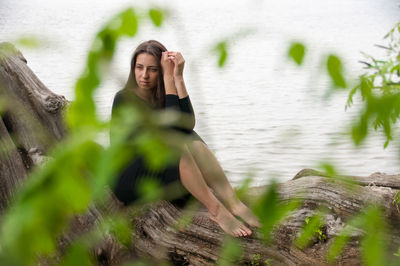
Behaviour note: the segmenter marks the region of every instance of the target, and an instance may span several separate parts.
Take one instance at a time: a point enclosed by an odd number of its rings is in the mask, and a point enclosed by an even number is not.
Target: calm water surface
[[[255,176],[254,185],[266,184],[270,178],[276,178],[282,181],[290,179],[302,168],[317,168],[320,163],[326,161],[333,162],[343,174],[366,175],[376,171],[391,173],[399,173],[398,144],[383,150],[383,137],[377,133],[370,137],[368,143],[356,149],[344,133],[357,112],[357,104],[345,113],[346,91],[326,97],[330,84],[321,66],[321,57],[329,53],[335,53],[343,58],[347,75],[354,77],[363,72],[358,61],[363,59],[360,51],[379,56],[383,54],[374,44],[385,44],[382,38],[399,18],[398,0],[329,0],[231,1],[223,0],[216,3],[210,0],[194,1],[106,1],[102,2],[91,0],[82,1],[2,0],[0,4],[0,41],[11,41],[22,34],[34,34],[48,40],[41,49],[35,50],[20,47],[30,66],[38,76],[51,90],[72,100],[74,82],[82,69],[86,53],[96,30],[111,16],[125,7],[132,5],[140,9],[154,3],[171,8],[171,17],[161,29],[156,29],[147,22],[140,24],[138,35],[133,39],[125,39],[120,43],[108,77],[96,94],[98,113],[105,119],[109,119],[113,96],[123,85],[128,75],[130,55],[141,40],[156,39],[167,45],[168,50],[181,50],[186,60],[185,76],[188,89],[195,109],[197,121],[196,130],[204,139],[217,156],[231,181],[238,185],[250,172]],[[216,41],[249,31],[253,33],[232,40],[226,68],[221,69],[216,68],[216,57],[209,51]],[[304,64],[300,69],[285,59],[287,48],[292,40],[303,41],[307,46],[307,56]]]

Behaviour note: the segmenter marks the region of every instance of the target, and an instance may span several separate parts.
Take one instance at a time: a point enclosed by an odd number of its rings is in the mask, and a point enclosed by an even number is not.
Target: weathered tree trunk
[[[65,131],[62,122],[61,111],[66,102],[64,97],[55,94],[45,87],[42,83],[27,65],[27,61],[19,51],[10,43],[0,43],[0,139],[0,154],[2,155],[0,160],[0,184],[1,188],[0,201],[0,210],[6,206],[14,189],[26,175],[28,169],[39,163],[43,160],[43,156],[54,143],[62,138]]]
[[[327,251],[333,240],[347,224],[347,220],[359,212],[368,204],[378,204],[384,208],[384,217],[388,223],[388,229],[391,233],[388,241],[390,249],[389,254],[396,252],[400,242],[400,219],[399,212],[393,200],[400,187],[400,175],[388,175],[376,173],[366,177],[353,177],[355,184],[350,186],[346,181],[334,180],[315,170],[306,169],[301,171],[292,180],[279,184],[280,201],[284,203],[294,199],[302,200],[301,206],[289,215],[285,221],[274,229],[272,239],[268,245],[264,245],[262,235],[254,229],[252,236],[239,239],[243,252],[243,257],[239,264],[258,265],[265,265],[266,260],[272,265],[327,265],[326,257]],[[214,265],[218,258],[225,235],[216,223],[209,219],[207,211],[202,206],[198,211],[192,212],[192,221],[189,226],[180,229],[177,225],[179,220],[182,216],[183,211],[165,200],[144,210],[141,215],[136,215],[131,219],[134,230],[132,237],[132,248],[128,249],[120,244],[110,235],[106,235],[104,241],[96,247],[94,253],[100,265],[118,265],[126,261],[138,258],[147,258],[155,263],[167,260],[176,265]],[[74,221],[73,231],[68,235],[77,235],[88,230],[107,214],[114,213],[128,213],[133,211],[128,208],[124,207],[111,195],[106,207],[94,208],[85,215]],[[323,234],[327,239],[320,239],[316,236],[309,246],[303,249],[299,249],[294,245],[294,241],[303,227],[307,217],[310,217],[323,206],[327,207],[328,211],[324,218]],[[363,265],[360,254],[360,240],[364,233],[362,230],[355,230],[350,241],[334,264],[339,265]],[[257,187],[249,190],[250,200],[257,198],[268,187]]]
[[[390,242],[393,247],[397,247],[400,239],[399,213],[396,207],[391,203],[400,186],[400,176],[388,175],[377,173],[367,177],[353,177],[357,184],[351,190],[346,182],[334,180],[323,176],[323,174],[313,170],[302,170],[295,178],[279,185],[279,192],[281,201],[286,202],[292,199],[298,199],[302,201],[301,207],[289,215],[288,219],[282,224],[275,228],[272,242],[268,245],[263,245],[261,235],[256,232],[253,236],[240,239],[244,254],[243,263],[250,263],[256,254],[260,263],[268,259],[271,265],[323,265],[327,263],[325,259],[327,250],[332,240],[344,227],[348,218],[360,211],[367,204],[378,204],[384,206],[385,214],[392,234]],[[183,231],[172,229],[182,212],[169,203],[164,202],[157,207],[152,209],[145,215],[135,220],[137,235],[134,245],[136,252],[142,256],[168,260],[195,265],[212,265],[216,262],[223,237],[221,229],[212,221],[208,217],[207,213],[204,209],[196,213],[190,226]],[[306,218],[312,216],[321,206],[325,206],[330,210],[324,219],[323,233],[327,239],[316,240],[309,246],[302,250],[298,249],[293,242],[304,225]],[[339,258],[336,263],[340,265],[361,265],[359,241],[363,233],[359,230],[353,234],[352,239]],[[249,195],[260,195],[265,188],[251,188]]]
[[[241,263],[262,263],[267,259],[271,265],[326,265],[325,257],[328,246],[346,224],[349,218],[370,203],[382,205],[392,234],[389,242],[395,248],[399,243],[399,213],[392,199],[400,188],[400,176],[393,176],[377,173],[367,177],[352,177],[356,184],[350,185],[345,181],[326,177],[321,173],[311,170],[302,170],[295,178],[278,186],[281,203],[288,202],[292,199],[298,199],[302,202],[301,206],[288,217],[285,222],[275,228],[271,242],[267,245],[263,244],[261,235],[256,231],[252,236],[239,239],[244,252]],[[53,94],[43,85],[27,66],[24,57],[11,45],[3,42],[0,46],[0,88],[1,104],[5,112],[1,112],[0,127],[0,210],[6,205],[14,189],[26,175],[31,166],[40,162],[40,158],[54,143],[62,138],[65,133],[62,123],[61,110],[66,102],[64,97]],[[146,210],[143,215],[132,217],[132,224],[134,230],[131,250],[126,248],[108,234],[104,235],[104,240],[95,247],[94,254],[100,265],[117,265],[127,260],[137,257],[147,257],[155,261],[168,260],[178,265],[213,265],[217,261],[224,235],[216,223],[210,220],[204,207],[193,213],[193,219],[190,225],[184,228],[178,228],[176,224],[183,211],[170,203],[164,201]],[[118,213],[126,213],[131,211],[123,206],[109,193],[109,199],[104,206],[94,206],[84,215],[77,217],[72,221],[71,229],[60,240],[61,251],[78,236],[89,231],[107,215]],[[329,210],[324,219],[323,233],[327,239],[316,239],[307,247],[301,250],[292,244],[307,219],[322,206],[326,206]],[[359,241],[363,233],[360,229],[354,233],[350,243],[335,263],[342,265],[361,265]],[[250,189],[251,200],[262,194],[266,187]]]

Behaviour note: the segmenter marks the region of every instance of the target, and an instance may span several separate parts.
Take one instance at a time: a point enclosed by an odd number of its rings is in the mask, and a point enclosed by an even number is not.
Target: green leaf
[[[305,46],[301,43],[295,42],[296,43],[292,43],[289,49],[288,53],[288,57],[294,60],[297,65],[302,65],[306,50]]]
[[[151,20],[156,27],[160,27],[161,26],[163,21],[164,11],[161,9],[157,9],[153,8],[149,10],[149,16]]]
[[[365,139],[368,134],[368,125],[369,117],[365,112],[361,117],[358,123],[358,124],[353,125],[352,130],[352,138],[355,144],[356,145],[360,145],[364,139]]]
[[[142,202],[153,202],[158,200],[162,198],[163,192],[160,182],[156,179],[149,177],[144,177],[142,181],[138,184],[138,191]]]
[[[93,258],[89,255],[90,251],[87,246],[79,242],[78,242],[69,247],[66,253],[66,254],[60,264],[60,266],[67,266],[81,265],[83,266],[88,265],[92,265],[95,263],[94,262]]]
[[[340,235],[335,238],[333,242],[329,247],[329,249],[326,257],[329,262],[333,262],[342,251],[350,239],[350,229],[346,229],[348,230],[343,230]]]
[[[24,35],[17,39],[16,42],[17,43],[22,46],[24,46],[30,48],[36,49],[44,46],[46,42],[38,36],[30,35]]]
[[[176,156],[173,150],[166,146],[166,143],[154,132],[147,131],[137,136],[135,140],[138,150],[138,152],[144,155],[147,163],[151,168],[156,169],[160,169],[165,166],[167,162],[171,162]]]
[[[384,144],[384,148],[385,150],[388,146],[390,141],[388,140],[386,140]]]
[[[135,13],[133,9],[131,8],[121,13],[122,22],[121,25],[119,29],[119,34],[131,37],[134,37],[137,31],[138,27],[138,21]]]
[[[236,189],[236,196],[241,200],[245,200],[246,196],[247,193],[250,187],[251,182],[253,181],[254,177],[253,175],[248,175],[250,176],[247,176],[240,186]]]
[[[322,162],[320,165],[320,166],[323,170],[326,175],[330,177],[333,177],[337,175],[337,172],[334,166],[330,163],[326,162]]]
[[[359,88],[359,86],[355,86],[349,93],[345,108],[346,111],[348,107],[349,108],[353,103],[353,98],[355,94]]]
[[[372,91],[373,85],[373,80],[370,79],[370,78],[363,76],[362,75],[361,80],[360,85],[359,85],[363,101],[364,100],[370,99]]]
[[[304,227],[303,228],[300,237],[297,238],[295,244],[301,249],[305,247],[312,241],[316,238],[314,237],[319,237],[321,236],[317,234],[321,234],[319,230],[323,225],[323,218],[322,213],[318,212],[311,217],[312,218],[308,217],[306,218]]]
[[[299,206],[299,202],[294,200],[287,203],[282,203],[279,201],[279,197],[277,189],[278,188],[276,183],[272,181],[268,188],[258,200],[255,204],[254,208],[254,212],[259,218],[262,225],[260,230],[263,234],[263,240],[267,243],[269,242],[274,226],[278,225],[286,216],[290,212],[294,210]]]
[[[214,51],[216,51],[218,55],[218,65],[221,69],[225,64],[228,56],[227,47],[227,42],[225,41],[221,41],[223,42],[219,42],[214,49]]]
[[[364,233],[361,239],[361,245],[362,257],[365,264],[375,266],[387,264],[385,258],[385,252],[387,245],[386,225],[382,217],[384,217],[382,210],[378,207],[373,205],[365,208],[362,212],[351,219],[348,224],[333,241],[329,248],[327,255],[328,261],[333,262],[342,251],[351,238],[356,229],[362,229]]]
[[[385,265],[385,251],[387,246],[386,233],[385,231],[386,227],[382,218],[384,216],[382,212],[379,208],[374,206],[367,208],[367,209],[364,215],[364,225],[363,227],[366,233],[361,243],[362,250],[363,254],[363,258],[366,265],[377,266],[381,265]]]
[[[229,266],[238,265],[237,261],[241,258],[242,254],[242,249],[239,242],[235,239],[231,237],[227,236],[222,247],[217,263],[218,266]]]
[[[115,235],[119,242],[123,244],[124,246],[128,248],[131,246],[132,242],[132,232],[133,226],[129,220],[129,219],[125,218],[115,217],[111,217],[110,222],[110,229],[109,231],[114,235]]]
[[[327,68],[329,75],[331,78],[335,87],[341,88],[345,88],[347,87],[343,74],[342,63],[340,59],[337,56],[333,55],[329,55],[328,57],[327,64]]]
[[[132,37],[136,34],[138,22],[133,8],[128,8],[110,19],[108,23],[98,32],[91,46],[92,48],[88,55],[85,69],[78,79],[75,85],[75,100],[67,111],[66,120],[71,130],[78,129],[84,127],[98,127],[100,123],[96,114],[96,110],[93,95],[96,88],[101,84],[103,76],[115,52],[117,42],[121,37],[126,36]]]

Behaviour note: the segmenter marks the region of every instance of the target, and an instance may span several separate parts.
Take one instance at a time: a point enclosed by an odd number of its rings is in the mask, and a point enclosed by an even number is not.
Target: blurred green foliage
[[[21,36],[13,42],[22,46],[35,49],[43,47],[48,41],[43,38],[44,37],[39,38],[38,36],[27,35]]]
[[[121,37],[126,36],[132,37],[136,34],[138,27],[138,19],[133,8],[128,8],[115,16],[107,23],[103,27],[97,34],[88,55],[86,66],[82,74],[78,79],[75,85],[75,99],[66,113],[66,121],[72,131],[78,131],[82,128],[93,130],[94,129],[101,128],[102,124],[99,120],[96,115],[95,105],[93,95],[94,91],[100,84],[109,63],[114,55],[117,42]]]
[[[138,183],[139,188],[139,192],[140,198],[143,203],[149,202],[153,202],[161,198],[163,193],[162,190],[161,185],[158,180],[149,178],[145,178],[139,185]]]
[[[328,56],[327,61],[327,67],[328,73],[331,78],[332,81],[335,88],[346,88],[347,86],[343,73],[343,68],[342,63],[338,56],[332,54]]]
[[[361,144],[366,138],[371,126],[375,131],[382,129],[386,137],[385,148],[393,138],[393,131],[400,113],[400,23],[397,23],[384,38],[388,40],[388,46],[377,46],[387,51],[387,58],[378,60],[371,56],[366,55],[368,62],[363,62],[366,66],[367,72],[359,77],[357,84],[350,90],[346,108],[352,105],[354,96],[359,92],[362,100],[362,108],[357,121],[353,124],[351,137],[356,145]],[[371,204],[363,209],[356,215],[346,222],[347,225],[333,241],[330,246],[327,256],[328,261],[333,262],[343,250],[348,242],[355,236],[362,234],[361,243],[362,258],[365,265],[384,265],[393,261],[393,257],[389,256],[388,251],[389,246],[387,233],[388,227],[385,222],[382,208]],[[321,228],[323,224],[322,214],[318,212],[306,220],[300,236],[296,241],[298,248],[305,248],[316,235],[323,238]],[[344,89],[348,88],[341,60],[337,55],[329,54],[325,60],[328,74],[331,80],[334,89]],[[320,166],[324,171],[326,176],[339,181],[346,187],[353,188],[356,182],[349,177],[339,175],[333,165],[323,162]],[[292,43],[287,56],[295,61],[298,65],[302,65],[302,44]],[[399,198],[398,192],[393,201],[394,205],[398,206]],[[398,265],[397,259],[394,265]]]
[[[49,162],[35,169],[22,187],[2,218],[0,237],[0,264],[9,265],[26,265],[37,264],[38,258],[45,257],[51,258],[57,251],[58,237],[69,228],[69,223],[73,217],[84,213],[92,205],[106,200],[104,187],[110,184],[118,171],[136,154],[145,154],[151,166],[156,169],[162,167],[173,155],[156,130],[157,118],[144,113],[140,108],[122,109],[119,123],[130,129],[116,132],[113,143],[108,147],[104,147],[93,141],[102,132],[108,131],[111,123],[102,121],[97,117],[95,104],[93,96],[96,89],[101,83],[114,54],[119,40],[123,37],[134,37],[139,28],[139,24],[142,20],[131,7],[119,13],[106,23],[96,35],[94,39],[86,61],[85,68],[75,84],[75,99],[66,111],[65,115],[69,133],[68,137],[56,146],[49,154],[52,158]],[[377,60],[370,56],[366,67],[372,72],[362,76],[358,85],[350,91],[348,106],[352,103],[353,96],[359,91],[365,104],[358,123],[353,128],[353,139],[357,145],[367,136],[370,121],[375,129],[383,128],[387,138],[386,146],[392,138],[392,125],[396,122],[400,112],[399,79],[400,66],[399,39],[400,23],[389,32],[386,37],[390,42],[389,46],[384,48],[390,52],[387,60]],[[385,260],[386,242],[386,227],[381,209],[375,206],[370,206],[352,219],[330,246],[328,258],[333,261],[343,249],[355,230],[361,229],[365,232],[361,242],[364,261],[366,265],[381,265]],[[60,265],[91,265],[95,262],[90,250],[107,233],[114,235],[125,247],[132,243],[131,234],[132,225],[126,217],[120,216],[107,217],[88,233],[75,240],[62,255]],[[282,202],[278,193],[278,185],[273,181],[255,203],[253,208],[262,225],[260,229],[266,243],[270,242],[272,231],[301,203],[297,201]],[[316,237],[323,241],[325,235],[321,230],[323,223],[323,214],[318,212],[305,221],[305,225],[296,243],[300,248],[304,248]],[[341,61],[336,55],[330,54],[326,59],[327,71],[335,88],[348,88]],[[228,237],[222,246],[219,265],[231,265],[242,258],[242,249],[238,240]],[[160,185],[152,181],[141,183],[142,203],[155,201],[162,196]],[[307,48],[303,44],[296,42],[289,47],[288,56],[298,65],[303,64]],[[214,50],[218,53],[218,67],[225,67],[228,56],[229,40],[222,40],[215,45]],[[159,8],[150,8],[146,13],[151,22],[157,27],[162,26],[167,12]],[[34,38],[21,39],[22,44],[34,47],[38,44]],[[250,177],[239,191],[241,198],[245,194],[251,181]],[[328,164],[323,166],[328,175],[336,176],[335,169]],[[181,226],[185,226],[191,219],[190,215],[183,217]],[[136,135],[127,142],[132,129],[136,129]],[[145,265],[144,261],[132,265]]]
[[[235,188],[235,192],[237,197],[241,200],[246,200],[247,194],[254,177],[253,175],[249,175],[243,180],[245,181],[241,182],[241,186],[237,188]]]
[[[355,233],[362,234],[361,245],[362,257],[365,265],[383,265],[388,264],[387,250],[388,246],[387,226],[383,218],[384,217],[380,206],[369,205],[357,215],[353,217],[348,221],[346,226],[334,240],[331,244],[327,256],[328,261],[333,262],[345,247]]]
[[[90,252],[87,246],[79,242],[76,242],[68,248],[68,250],[65,255],[63,261],[61,261],[60,266],[71,266],[76,265],[77,262],[79,262],[79,265],[85,266],[88,265],[94,265],[94,259],[90,256]]]
[[[300,204],[300,202],[296,200],[292,200],[288,202],[283,202],[279,199],[278,188],[277,184],[273,181],[255,203],[253,209],[254,213],[259,217],[262,227],[258,230],[262,233],[264,242],[269,243],[271,239],[271,234],[276,226],[286,218],[289,213],[297,208]]]
[[[28,265],[37,264],[38,259],[46,258],[51,259],[57,249],[59,236],[68,229],[71,219],[77,215],[82,214],[93,204],[107,200],[105,186],[109,184],[118,171],[136,154],[141,153],[151,158],[150,164],[155,167],[163,165],[166,159],[171,157],[165,144],[158,136],[156,131],[157,117],[148,120],[145,128],[137,138],[127,142],[130,132],[142,125],[140,119],[142,110],[128,110],[118,123],[128,122],[124,125],[133,125],[128,130],[117,132],[115,140],[109,147],[104,147],[94,141],[100,133],[109,131],[110,123],[101,121],[97,118],[93,93],[100,84],[113,57],[118,40],[125,36],[132,37],[137,33],[139,20],[133,8],[127,8],[108,21],[96,35],[88,55],[85,68],[75,85],[75,99],[65,112],[66,121],[68,126],[68,136],[54,147],[48,154],[52,159],[48,162],[34,169],[24,184],[20,189],[2,218],[0,240],[0,265]],[[61,264],[68,265],[93,265],[93,260],[89,251],[101,238],[107,232],[113,235],[123,243],[130,243],[131,227],[124,217],[114,216],[111,222],[104,221],[93,228],[89,234],[73,242],[63,256]],[[156,184],[141,185],[141,192],[147,196],[146,201],[156,200],[159,196]],[[162,11],[153,8],[148,19],[161,25],[162,19]]]
[[[399,94],[400,85],[400,22],[393,27],[385,37],[388,43],[387,46],[377,46],[387,51],[386,58],[379,60],[369,55],[365,55],[367,61],[363,62],[366,67],[366,73],[361,76],[357,85],[350,91],[347,106],[348,107],[352,105],[354,96],[357,92],[361,95],[362,107],[358,120],[352,127],[352,136],[355,144],[359,145],[365,140],[371,127],[376,131],[382,129],[386,137],[384,147],[387,147],[389,143],[393,138],[393,128],[399,118],[400,112],[400,92]]]
[[[312,215],[313,216],[305,218],[305,223],[301,232],[300,236],[296,239],[295,243],[298,248],[302,249],[306,247],[306,246],[317,238],[320,242],[322,242],[326,240],[326,236],[324,232],[323,234],[322,228],[324,223],[323,224],[323,219],[324,213],[319,211]]]
[[[164,14],[166,13],[165,11],[161,9],[151,8],[149,11],[149,16],[151,19],[153,23],[156,27],[160,27],[161,26],[164,19]]]
[[[338,175],[337,171],[334,166],[333,164],[327,162],[323,162],[320,164],[320,168],[322,168],[325,174],[330,177],[334,177]]]
[[[238,265],[239,262],[243,254],[242,248],[239,241],[236,239],[229,236],[226,236],[222,245],[222,250],[221,248],[219,259],[218,257],[217,265],[221,266],[225,266]]]
[[[239,40],[243,39],[248,36],[256,32],[255,29],[251,28],[244,28],[242,29],[237,31],[223,38],[214,45],[212,46],[211,51],[212,52],[216,54],[218,59],[218,67],[222,68],[227,65],[226,64],[227,60],[229,56],[229,51],[233,45],[234,44]]]
[[[306,52],[306,48],[304,44],[297,42],[293,42],[290,46],[288,53],[288,57],[294,60],[294,61],[297,65],[301,65],[303,62],[304,57]]]
[[[218,55],[218,65],[219,67],[223,67],[225,65],[228,55],[227,46],[227,42],[225,41],[221,41],[215,46],[214,50]]]
[[[255,255],[254,253],[250,262],[250,265],[253,266],[258,266],[260,265],[261,255],[262,254],[257,253]]]

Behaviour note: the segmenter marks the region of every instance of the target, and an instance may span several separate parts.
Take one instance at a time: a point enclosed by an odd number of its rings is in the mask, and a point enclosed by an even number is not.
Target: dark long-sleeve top
[[[192,105],[189,96],[187,96],[181,99],[176,95],[172,94],[167,94],[165,100],[165,109],[173,109],[182,113],[185,114],[181,119],[179,124],[175,128],[182,131],[186,133],[190,133],[193,131],[195,124],[195,117]]]
[[[179,165],[179,161],[175,164],[167,166],[164,170],[155,172],[147,168],[147,164],[142,156],[134,157],[131,162],[119,175],[113,188],[115,194],[124,204],[128,204],[137,199],[138,198],[138,194],[136,190],[138,185],[145,176],[151,176],[158,179],[162,185],[168,184],[172,182],[180,180]],[[165,110],[173,110],[181,112],[183,114],[179,120],[169,128],[191,135],[193,138],[204,142],[198,134],[193,129],[195,122],[195,118],[193,108],[189,96],[180,99],[177,95],[169,94],[165,96]],[[116,93],[113,103],[112,110],[112,120],[118,118],[118,111],[119,107],[125,104],[130,104],[134,103],[141,108],[149,108],[149,105],[141,98],[137,96],[135,92],[124,89]],[[117,129],[113,127],[113,123],[111,123],[110,141],[113,142],[113,131]],[[146,115],[145,111],[142,115]]]
[[[189,95],[181,99],[176,95],[172,94],[167,94],[165,97],[165,110],[174,110],[180,112],[181,116],[179,120],[173,125],[170,127],[184,133],[189,134],[193,134],[197,138],[201,138],[193,131],[195,124],[195,116],[192,104],[190,100]],[[124,105],[129,105],[136,104],[140,106],[140,108],[146,108],[151,107],[143,99],[136,95],[136,93],[131,90],[126,89],[122,89],[116,93],[113,103],[112,108],[112,120],[117,116],[118,108]],[[112,143],[113,133],[113,127],[111,127],[110,140]],[[158,107],[153,109],[159,109]]]

